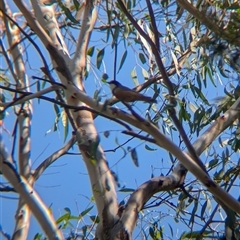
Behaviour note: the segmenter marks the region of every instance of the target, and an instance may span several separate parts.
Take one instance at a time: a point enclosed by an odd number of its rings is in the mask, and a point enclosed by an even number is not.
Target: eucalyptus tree
[[[238,239],[240,204],[238,200],[239,190],[236,182],[240,171],[238,153],[240,144],[239,133],[238,111],[240,104],[239,94],[240,44],[240,6],[238,1],[188,1],[184,0],[170,1],[138,1],[134,0],[98,1],[94,0],[82,1],[17,1],[11,2],[1,0],[1,51],[3,61],[1,75],[1,143],[0,172],[9,185],[2,184],[1,192],[13,191],[19,196],[15,219],[15,226],[12,239],[27,239],[31,213],[36,218],[47,239],[64,239],[63,230],[73,221],[83,218],[91,223],[75,229],[67,238],[92,238],[92,234],[98,239],[130,239],[134,238],[171,239],[177,238],[192,239],[214,238]],[[84,161],[91,186],[97,213],[95,217],[86,217],[91,208],[84,211],[77,217],[72,215],[69,210],[56,221],[41,197],[37,192],[34,185],[48,167],[67,154],[73,146],[77,147],[79,161]],[[37,100],[42,104],[53,105],[56,114],[55,131],[58,121],[62,121],[64,139],[69,140],[33,169],[30,154],[36,150],[31,147],[31,142],[38,141],[30,132],[38,127],[32,123],[33,112],[33,102]],[[142,183],[134,189],[124,188],[119,181],[118,174],[124,179],[124,168],[116,175],[105,152],[112,139],[111,129],[106,128],[109,122],[114,123],[120,130],[126,141],[120,144],[116,141],[117,146],[112,152],[123,150],[123,158],[130,156],[137,168],[133,172],[143,171],[148,177],[147,181],[141,179]],[[158,102],[148,104],[119,102],[116,98],[104,93],[100,88],[107,89],[107,80],[116,79],[129,87],[135,83],[134,91],[143,91]],[[13,134],[11,138],[12,149],[11,154],[7,149],[4,135],[7,130],[5,124],[11,116],[16,122],[11,127]],[[139,159],[139,151],[146,156],[151,156],[147,160],[153,169],[150,179],[148,170],[142,168]],[[153,158],[155,152],[163,156],[160,170],[156,171]],[[106,129],[103,134],[104,140],[96,127],[96,122],[100,118]],[[27,61],[30,55],[40,63],[33,68],[38,74],[32,75],[31,62]],[[131,140],[143,145],[145,149],[126,147]],[[117,188],[122,192],[132,191],[130,195],[122,201],[122,195],[118,193]],[[181,223],[181,232],[177,233],[173,230],[178,228]],[[49,120],[43,112],[44,124]],[[81,192],[80,182],[75,189]],[[44,238],[39,234],[36,238]],[[118,79],[120,75],[125,78]],[[67,189],[61,190],[67,193]]]

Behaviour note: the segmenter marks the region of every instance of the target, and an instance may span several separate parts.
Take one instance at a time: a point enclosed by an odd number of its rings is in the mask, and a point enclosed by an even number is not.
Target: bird
[[[112,93],[117,99],[123,102],[128,102],[141,101],[145,102],[156,103],[157,101],[151,97],[146,96],[135,91],[127,87],[122,85],[122,84],[115,80],[114,80],[107,82],[110,86]]]

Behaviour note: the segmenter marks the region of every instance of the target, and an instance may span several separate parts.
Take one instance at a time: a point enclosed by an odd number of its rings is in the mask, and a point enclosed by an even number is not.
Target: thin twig
[[[73,146],[76,141],[76,139],[75,134],[62,148],[58,150],[54,153],[51,155],[40,164],[36,169],[33,174],[33,181],[35,182],[48,167],[58,159],[62,156],[66,154],[69,149]]]
[[[141,35],[150,45],[154,54],[156,61],[157,64],[159,69],[162,74],[163,80],[167,87],[170,95],[170,102],[172,106],[176,105],[175,95],[172,82],[169,79],[164,66],[162,60],[160,56],[160,52],[158,51],[157,47],[150,37],[145,33],[127,10],[122,0],[118,0],[118,2],[123,11],[128,18]],[[169,113],[180,134],[184,141],[189,152],[196,163],[207,173],[207,172],[204,165],[196,153],[194,149],[187,136],[187,135],[182,126],[176,115],[176,112],[173,106],[170,110],[169,108]],[[154,27],[156,25],[154,16],[151,16],[151,21]],[[150,10],[149,11],[153,14],[152,8],[149,4],[148,6]],[[156,34],[156,29],[155,32]]]
[[[0,86],[1,90],[2,89],[17,93],[21,93],[23,95],[18,98],[17,97],[14,101],[5,103],[1,103],[1,106],[4,107],[4,111],[8,108],[15,105],[23,103],[26,101],[30,100],[34,98],[39,98],[43,95],[50,92],[58,90],[60,88],[62,88],[63,87],[56,84],[55,84],[47,88],[35,93],[32,93],[16,89],[8,88],[10,87]]]
[[[155,44],[151,39],[138,24],[134,19],[127,9],[125,5],[122,0],[118,0],[117,2],[118,2],[123,12],[127,17],[133,25],[137,30],[142,37],[149,43],[153,51],[154,54],[155,52],[155,58],[160,71],[163,77],[163,80],[167,87],[169,92],[170,96],[174,96],[174,91],[173,86],[170,80],[169,79],[163,64],[161,59],[158,53],[158,50]],[[174,104],[175,99],[171,99],[170,97],[170,102],[171,100]]]
[[[108,19],[109,27],[113,40],[112,46],[113,44],[114,48],[114,56],[113,69],[114,73],[113,75],[113,79],[116,79],[116,73],[117,57],[117,49],[118,51],[117,47],[118,47],[117,43],[117,39],[114,39],[114,34],[112,30],[111,21],[111,16],[113,15],[109,14],[112,11],[109,11],[108,5],[108,1],[106,1],[106,8],[108,15],[107,13]],[[119,25],[117,24],[116,24],[117,26]]]
[[[36,49],[42,60],[46,69],[48,69],[48,66],[47,61],[46,61],[44,56],[40,48],[34,40],[32,40],[32,39],[19,25],[16,21],[7,14],[4,10],[0,8],[0,10],[4,16],[8,18],[20,31],[29,41],[34,47]],[[13,45],[12,48],[14,47]]]
[[[153,29],[155,44],[158,51],[158,54],[160,54],[160,48],[159,39],[159,35],[156,23],[154,14],[151,3],[150,4],[150,0],[146,0],[149,13],[151,21],[151,22]]]
[[[9,16],[1,9],[0,10],[3,14],[4,15],[14,23],[20,31],[29,41],[34,46],[41,58],[43,62],[44,66],[44,68],[42,68],[42,71],[47,75],[50,80],[51,83],[55,83],[55,79],[52,76],[50,71],[46,60],[43,54],[40,49],[40,47],[35,43],[37,42],[33,41],[31,37],[20,27],[16,21]],[[71,114],[69,113],[68,109],[65,109],[65,111],[72,126],[75,132],[77,129],[77,127],[75,123],[72,118]],[[57,90],[56,89],[56,93],[60,101],[64,102],[64,101],[59,91]],[[33,18],[32,20],[34,21]]]
[[[5,186],[4,187],[0,187],[0,192],[16,192],[14,188],[13,187]]]
[[[41,78],[42,77],[32,76],[33,79],[35,79],[47,82],[51,84],[53,84],[53,82],[47,79]],[[57,82],[54,80],[54,85],[57,85],[63,88],[64,89],[66,89],[66,86],[62,84]]]
[[[95,110],[86,106],[79,106],[81,107],[77,107],[77,111],[84,110],[86,110],[96,114],[104,117],[114,121],[125,127],[128,131],[132,131],[132,128],[128,125],[122,121],[116,118],[112,118],[103,114],[102,113]]]
[[[144,119],[138,114],[137,114],[129,104],[125,102],[122,102],[129,110],[135,118],[141,122],[144,122],[146,120]]]
[[[55,99],[44,96],[39,95],[40,92],[36,93],[21,91],[22,90],[12,89],[4,86],[0,86],[0,88],[2,88],[6,90],[23,94],[25,94],[19,98],[15,101],[8,103],[4,103],[5,108],[4,109],[3,111],[5,111],[8,107],[16,105],[31,99],[33,98],[37,98],[45,100],[59,105],[65,108],[66,109],[72,109],[76,111],[86,110],[91,112],[109,119],[114,121],[125,127],[127,130],[132,131],[131,127],[122,121],[116,118],[112,118],[103,114],[102,113],[95,110],[86,106],[77,106],[69,105],[63,102],[61,102]],[[54,85],[48,89],[48,90],[53,87],[56,86]],[[59,88],[61,86],[55,85]],[[0,105],[1,107],[1,103]],[[1,114],[1,110],[0,112]]]
[[[3,55],[8,65],[8,69],[9,68],[12,75],[15,81],[16,83],[17,81],[17,77],[14,70],[13,65],[10,60],[8,56],[7,52],[3,44],[2,39],[0,39],[0,47],[1,45]]]
[[[123,131],[121,132],[127,135],[129,135],[142,140],[147,141],[151,143],[157,144],[156,143],[155,139],[140,135],[139,134],[132,131]]]

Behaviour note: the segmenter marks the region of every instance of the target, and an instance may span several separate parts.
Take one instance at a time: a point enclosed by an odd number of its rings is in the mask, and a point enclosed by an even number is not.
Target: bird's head
[[[111,90],[112,90],[117,87],[122,85],[118,82],[119,81],[113,80],[108,82],[107,82],[110,86]]]

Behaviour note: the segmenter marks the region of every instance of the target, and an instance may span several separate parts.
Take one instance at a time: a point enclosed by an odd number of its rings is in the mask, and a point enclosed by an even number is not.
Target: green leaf
[[[149,233],[152,239],[155,239],[155,235],[154,231],[152,227],[149,228]]]
[[[99,95],[100,91],[97,89],[96,89],[93,96],[93,99],[98,100],[99,99]]]
[[[85,238],[87,234],[87,229],[88,229],[87,225],[84,225],[82,228],[82,232],[83,234],[82,239],[87,239]]]
[[[123,65],[127,56],[127,50],[125,50],[124,54],[122,56],[119,67],[118,72],[119,72]]]
[[[88,56],[92,57],[94,53],[95,47],[96,46],[91,46],[93,47],[88,48],[87,53]]]
[[[131,0],[128,0],[127,5],[127,10],[130,11],[132,7],[132,5]]]
[[[60,115],[60,110],[57,104],[54,104],[54,109],[57,117],[61,116]]]
[[[217,158],[214,159],[210,161],[208,161],[210,162],[206,164],[207,169],[208,168],[212,168],[211,169],[215,167],[218,163],[219,159]]]
[[[159,231],[160,232],[158,232],[160,236],[158,236],[158,240],[159,238],[159,237],[163,240],[164,239],[163,236],[163,230],[164,230],[162,226],[160,226]]]
[[[214,81],[212,73],[210,69],[211,68],[206,67],[208,68],[206,70],[211,81],[214,86],[217,87],[217,86]]]
[[[179,75],[180,77],[179,65],[178,64],[178,60],[174,52],[173,51],[169,51],[171,52],[172,59],[174,63],[176,72],[178,76]]]
[[[42,85],[41,88],[44,89],[47,83],[46,81],[42,81]],[[46,77],[47,76],[42,77],[45,79]]]
[[[192,112],[195,113],[197,111],[197,107],[193,104],[190,102],[188,105]]]
[[[37,233],[34,237],[33,239],[36,240],[41,240],[42,238],[42,234]],[[9,238],[10,240],[10,237]]]
[[[203,82],[205,89],[207,86],[207,80],[206,82],[207,76],[206,77],[207,73],[207,66],[205,66],[201,69],[203,69],[203,75],[204,73]]]
[[[192,212],[189,222],[189,226],[190,225],[194,224],[195,215],[197,211],[198,207],[198,202],[196,199],[194,202],[194,206]]]
[[[203,93],[202,93],[200,89],[194,86],[194,89],[198,96],[199,97],[202,99],[205,104],[210,105],[208,101],[205,97]]]
[[[131,153],[131,157],[133,161],[133,162],[135,165],[135,166],[139,167],[138,156],[137,155],[136,148],[131,149],[131,147],[128,147],[128,151],[132,152]]]
[[[125,24],[124,28],[123,37],[124,35],[125,39],[128,39],[129,34],[130,30],[130,29],[128,24]]]
[[[135,190],[136,189],[127,188],[123,188],[118,191],[123,192],[134,192]]]
[[[54,108],[56,115],[54,122],[54,130],[53,128],[54,133],[56,130],[57,132],[59,119],[61,115],[61,114],[60,110],[57,104],[54,104]]]
[[[92,215],[93,216],[89,216],[92,222],[97,223],[98,223],[100,222],[100,218],[98,216]]]
[[[197,72],[197,76],[196,77],[199,89],[201,90],[202,89],[202,85],[199,72]]]
[[[223,61],[219,61],[218,64],[218,68],[220,73],[223,77],[228,78],[229,77],[226,72],[230,72],[226,69],[224,69],[224,66]]]
[[[200,232],[201,231],[193,231],[189,232],[185,232],[181,235],[180,240],[185,240],[189,239],[190,240],[197,239],[198,236],[199,238]],[[214,231],[204,231],[202,234],[202,236],[206,236],[214,233]]]
[[[156,151],[157,149],[149,147],[146,143],[145,147],[147,150],[152,151]]]
[[[205,112],[203,108],[202,110],[201,106],[194,114],[194,120],[193,118],[194,127],[193,131],[196,131],[197,132],[197,136],[198,135],[201,129],[199,128],[201,127],[199,127],[202,120],[205,115]]]
[[[78,0],[73,0],[74,5],[77,12],[79,10],[80,4]]]
[[[228,7],[226,8],[227,10],[239,10],[240,9],[240,6],[237,4],[237,1],[236,1]],[[229,2],[230,3],[230,2]],[[237,11],[236,12],[237,12]],[[239,12],[239,11],[238,11]]]
[[[107,28],[106,37],[105,43],[106,42],[108,42],[111,32],[111,28]]]
[[[64,12],[67,18],[72,22],[76,24],[79,24],[79,20],[78,22],[73,16],[69,8],[66,7],[63,3],[58,1],[58,3],[61,8]]]
[[[131,72],[131,76],[133,80],[135,85],[138,86],[139,84],[137,77],[137,73],[135,67]]]
[[[149,79],[149,75],[147,71],[143,68],[142,69],[142,74],[144,78],[145,82],[146,81]]]
[[[5,111],[3,107],[0,107],[0,120],[3,120],[5,118],[6,114],[6,109]],[[0,94],[0,100],[3,104],[5,101],[5,95],[4,94]]]
[[[80,217],[83,217],[92,210],[93,206],[92,206],[88,208],[79,214]]]
[[[113,35],[112,39],[113,38],[112,46],[113,48],[115,44],[116,44],[118,40],[117,40],[119,36],[120,28],[118,24],[115,26],[114,32]]]
[[[67,213],[71,214],[71,212],[70,208],[66,207],[64,209]]]
[[[96,64],[98,69],[100,69],[102,62],[105,52],[105,49],[104,48],[100,50],[97,55],[97,63]]]
[[[144,63],[145,65],[146,61],[145,57],[143,53],[139,53],[139,58],[143,65]]]
[[[73,3],[76,10],[77,12],[79,10],[80,4],[78,0],[73,0]]]
[[[204,220],[204,215],[206,211],[207,203],[207,202],[206,200],[201,209],[201,220]]]
[[[70,213],[67,213],[63,215],[56,220],[56,224],[60,224],[61,222],[66,221],[68,222],[70,217]]]
[[[180,103],[181,107],[179,112],[179,116],[181,123],[183,118],[184,121],[189,121],[191,117],[191,116],[187,111],[185,107],[186,103],[185,105],[185,101],[182,101],[181,105]]]
[[[68,134],[69,128],[69,124],[68,117],[65,111],[63,111],[61,115],[61,118],[64,129],[64,142],[66,141]]]
[[[67,124],[65,128],[64,126],[64,141],[65,143],[68,135],[69,129],[69,125],[67,120]]]
[[[58,2],[56,0],[52,0],[50,1],[45,1],[43,4],[46,6],[50,6]]]

